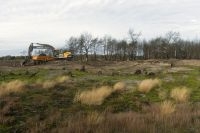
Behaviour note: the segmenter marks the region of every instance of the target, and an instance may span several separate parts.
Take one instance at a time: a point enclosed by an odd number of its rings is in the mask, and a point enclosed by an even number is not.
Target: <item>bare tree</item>
[[[72,52],[74,53],[72,54],[77,54],[79,51],[79,45],[78,38],[74,37],[70,37],[68,41],[67,42],[67,48]]]
[[[141,33],[135,33],[133,29],[129,29],[128,33],[130,40],[130,44],[129,42],[128,47],[129,59],[132,60],[136,58],[137,48],[138,40],[141,35]]]
[[[104,56],[105,60],[108,60],[109,52],[109,48],[108,47],[109,43],[112,39],[111,36],[106,35],[102,38],[104,39],[101,39],[101,44],[103,47]]]
[[[70,51],[72,51],[77,54],[80,55],[82,61],[88,61],[88,60],[91,54],[95,61],[98,57],[96,56],[98,51],[103,50],[103,53],[105,60],[128,60],[126,59],[132,60],[136,59],[137,55],[143,56],[145,60],[146,59],[167,59],[171,58],[184,59],[200,59],[200,41],[192,41],[184,40],[180,38],[180,33],[171,31],[167,33],[164,37],[157,37],[152,39],[148,41],[139,41],[140,33],[135,33],[134,30],[130,29],[128,33],[129,37],[129,40],[118,40],[109,36],[103,36],[105,37],[99,39],[94,37],[90,34],[88,33],[84,33],[82,34],[78,37],[71,37],[67,42],[68,47]]]
[[[85,57],[85,61],[87,62],[89,57],[90,56],[88,56],[91,49],[97,41],[97,38],[93,38],[91,34],[87,33],[83,33],[79,38],[79,46],[81,50],[81,53],[84,53]]]
[[[97,52],[101,44],[101,40],[100,40],[97,38],[93,38],[92,42],[91,51],[93,54],[95,62],[97,58]]]
[[[165,36],[167,44],[172,47],[170,47],[170,51],[167,51],[172,54],[171,57],[173,58],[177,58],[177,45],[178,47],[177,43],[180,39],[180,33],[179,32],[169,31],[168,34],[167,32]]]

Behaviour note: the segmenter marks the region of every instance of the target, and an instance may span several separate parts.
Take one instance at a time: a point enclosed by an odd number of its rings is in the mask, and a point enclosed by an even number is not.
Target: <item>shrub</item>
[[[190,90],[189,92],[188,88],[184,87],[178,87],[172,90],[171,91],[170,96],[177,102],[187,102],[190,97]]]
[[[147,80],[143,80],[143,81],[139,83],[138,88],[139,91],[145,93],[147,93],[153,88],[160,85],[161,83],[161,81],[157,79],[145,79]]]

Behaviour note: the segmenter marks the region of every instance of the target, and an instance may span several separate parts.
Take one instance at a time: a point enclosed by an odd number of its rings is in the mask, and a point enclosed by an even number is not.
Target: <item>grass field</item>
[[[182,133],[196,133],[200,132],[200,60],[175,60],[175,67],[171,67],[170,61],[166,60],[146,60],[148,61],[104,62],[90,62],[85,65],[85,71],[81,71],[83,64],[76,62],[58,62],[48,63],[44,65],[19,67],[0,66],[0,132],[29,132],[33,133],[37,132],[82,133],[130,133],[134,132],[143,133],[167,133],[171,132]]]

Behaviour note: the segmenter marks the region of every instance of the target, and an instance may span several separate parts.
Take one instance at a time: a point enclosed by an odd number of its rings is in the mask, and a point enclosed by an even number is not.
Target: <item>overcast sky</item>
[[[56,47],[64,46],[65,40],[72,36],[77,36],[84,32],[88,32],[100,37],[106,34],[108,34],[116,38],[121,39],[126,38],[128,29],[132,28],[137,32],[142,32],[142,38],[148,39],[162,35],[169,31],[177,31],[181,33],[181,37],[187,39],[193,39],[200,38],[200,4],[199,0],[0,0],[0,55],[8,55],[5,51],[10,52],[14,50],[19,51],[23,49],[26,50],[29,44],[32,42],[48,43]]]

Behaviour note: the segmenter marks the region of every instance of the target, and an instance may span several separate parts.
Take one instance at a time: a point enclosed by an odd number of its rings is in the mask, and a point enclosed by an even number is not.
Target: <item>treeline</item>
[[[190,41],[181,39],[180,34],[179,32],[171,32],[173,31],[167,32],[165,36],[157,37],[147,41],[145,40],[141,40],[141,33],[135,33],[134,30],[130,29],[128,33],[128,38],[126,39],[118,40],[109,36],[105,36],[101,38],[95,37],[88,33],[84,33],[77,37],[72,36],[67,40],[67,44],[66,45],[69,50],[72,51],[75,56],[79,59],[83,61],[88,61],[89,59],[93,60],[97,60],[98,58],[104,56],[102,57],[106,60],[112,61],[119,60],[123,61],[128,60],[145,59],[172,59],[170,58],[177,59],[200,59],[200,42],[198,41]]]
[[[0,57],[0,61],[14,60],[20,60],[25,59],[25,56],[16,56],[6,55],[8,56],[4,56]]]

